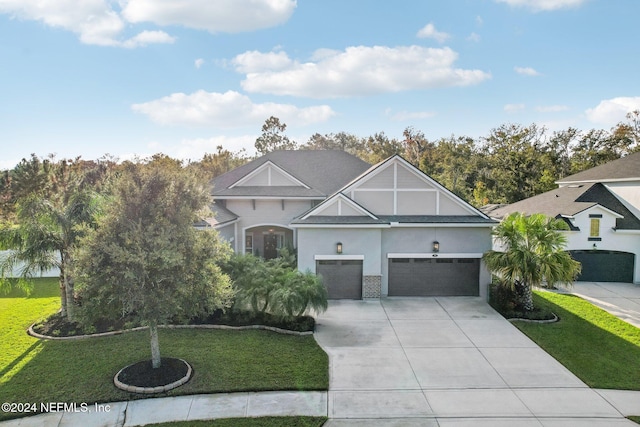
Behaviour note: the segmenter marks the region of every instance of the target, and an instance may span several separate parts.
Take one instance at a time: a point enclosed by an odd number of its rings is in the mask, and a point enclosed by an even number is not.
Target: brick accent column
[[[381,275],[367,275],[363,277],[363,298],[381,298]]]

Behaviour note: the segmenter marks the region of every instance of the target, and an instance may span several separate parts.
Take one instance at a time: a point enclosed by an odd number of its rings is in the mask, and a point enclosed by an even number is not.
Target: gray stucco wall
[[[382,275],[382,296],[388,295],[388,253],[432,253],[432,241],[438,240],[440,244],[440,256],[451,254],[474,254],[479,256],[490,249],[492,244],[490,228],[439,228],[427,227],[423,228],[348,229],[310,228],[298,230],[298,266],[301,271],[308,269],[315,273],[315,255],[325,255],[336,256],[336,242],[343,242],[343,255],[364,255],[363,275]],[[487,286],[490,281],[490,274],[482,262],[480,272],[480,296],[486,297]]]
[[[363,270],[363,275],[381,275],[381,229],[330,229],[324,228],[316,229],[298,229],[298,268],[302,271],[309,270],[315,273],[315,255],[339,256],[336,252],[336,243],[340,241],[343,245],[343,255],[364,255]]]

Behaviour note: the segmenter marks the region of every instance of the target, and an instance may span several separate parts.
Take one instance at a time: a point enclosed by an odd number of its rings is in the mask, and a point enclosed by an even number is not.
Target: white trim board
[[[386,257],[390,259],[395,258],[466,258],[475,259],[482,258],[483,254],[481,253],[443,253],[439,252],[437,253],[427,252],[425,253],[388,253]]]
[[[316,255],[314,256],[314,260],[318,261],[319,260],[364,260],[364,255],[342,255],[336,254],[334,255]]]

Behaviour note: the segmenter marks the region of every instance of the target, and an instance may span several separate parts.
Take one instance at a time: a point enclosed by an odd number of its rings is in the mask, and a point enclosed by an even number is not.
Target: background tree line
[[[262,126],[262,132],[255,142],[257,157],[277,149],[343,150],[373,164],[395,154],[399,154],[460,197],[477,206],[493,203],[512,203],[555,188],[555,181],[564,177],[616,159],[640,149],[640,110],[627,114],[626,119],[609,130],[595,129],[584,131],[573,128],[551,132],[538,125],[503,124],[491,130],[486,136],[475,139],[467,136],[455,136],[431,140],[420,130],[408,126],[400,137],[389,137],[383,131],[363,138],[346,132],[313,135],[302,145],[286,136],[286,125],[276,117],[269,117]],[[196,170],[212,178],[250,161],[253,157],[244,150],[232,152],[219,145],[214,153],[206,153],[200,161],[183,162],[159,153],[149,158],[120,163],[109,155],[97,160],[43,158],[33,154],[10,170],[3,171],[0,177],[0,220],[15,221],[17,201],[31,194],[52,200],[71,193],[73,186],[87,187],[97,192],[102,192],[110,176],[120,173],[128,163],[166,163],[167,167],[177,165]]]

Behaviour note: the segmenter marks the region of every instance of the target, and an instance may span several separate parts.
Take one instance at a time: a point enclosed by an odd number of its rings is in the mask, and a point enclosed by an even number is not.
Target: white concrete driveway
[[[371,301],[332,301],[327,312],[318,317],[316,339],[330,356],[329,426],[438,426],[442,427],[527,426],[545,427],[576,426],[634,426],[599,394],[588,387],[502,317],[480,298],[466,297],[440,298],[389,298]]]

